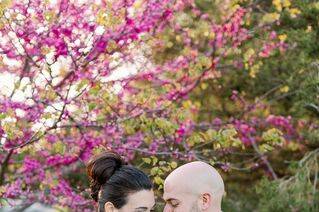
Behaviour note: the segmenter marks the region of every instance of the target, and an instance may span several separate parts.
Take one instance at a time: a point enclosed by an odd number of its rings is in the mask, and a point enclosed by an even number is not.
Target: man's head
[[[221,212],[221,203],[222,197],[224,193],[224,184],[222,179],[218,172],[211,166],[203,162],[191,162],[180,167],[173,171],[166,179],[164,183],[164,193],[163,197],[166,202],[164,212]]]

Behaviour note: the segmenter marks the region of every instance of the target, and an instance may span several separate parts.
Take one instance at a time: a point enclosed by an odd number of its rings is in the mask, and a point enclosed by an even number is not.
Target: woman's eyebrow
[[[137,207],[139,208],[135,208],[135,210],[147,210],[147,207]]]

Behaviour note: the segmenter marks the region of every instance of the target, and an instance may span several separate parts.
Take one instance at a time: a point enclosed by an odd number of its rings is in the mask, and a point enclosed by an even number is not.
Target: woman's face
[[[121,208],[119,209],[115,209],[113,208],[112,212],[148,212],[152,211],[152,210],[155,205],[154,193],[153,190],[142,190],[128,195],[127,199],[127,203]],[[108,211],[107,208],[106,211]]]

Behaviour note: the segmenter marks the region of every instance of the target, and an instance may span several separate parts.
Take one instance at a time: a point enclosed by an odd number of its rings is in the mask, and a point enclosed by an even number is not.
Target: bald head
[[[214,212],[217,211],[221,211],[221,203],[222,197],[224,193],[224,184],[222,179],[219,173],[211,166],[206,163],[197,161],[198,162],[194,162],[188,163],[178,168],[171,173],[166,179],[164,183],[164,199],[166,200],[167,204],[164,211],[210,211]],[[181,210],[176,210],[179,206]],[[177,203],[179,204],[174,204],[174,200]],[[176,206],[174,210],[174,205],[178,205]],[[193,204],[188,206],[187,204]],[[169,210],[170,207],[173,210]]]

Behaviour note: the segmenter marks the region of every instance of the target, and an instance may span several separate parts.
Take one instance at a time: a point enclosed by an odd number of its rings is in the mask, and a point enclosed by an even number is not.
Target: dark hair
[[[92,158],[89,162],[87,166],[87,173],[90,179],[91,197],[97,202],[99,207],[98,212],[104,212],[104,206],[106,202],[111,202],[118,210],[126,204],[128,194],[136,192],[142,190],[152,190],[152,182],[146,174],[140,170],[134,167],[125,164],[121,156],[113,152],[105,152]]]

